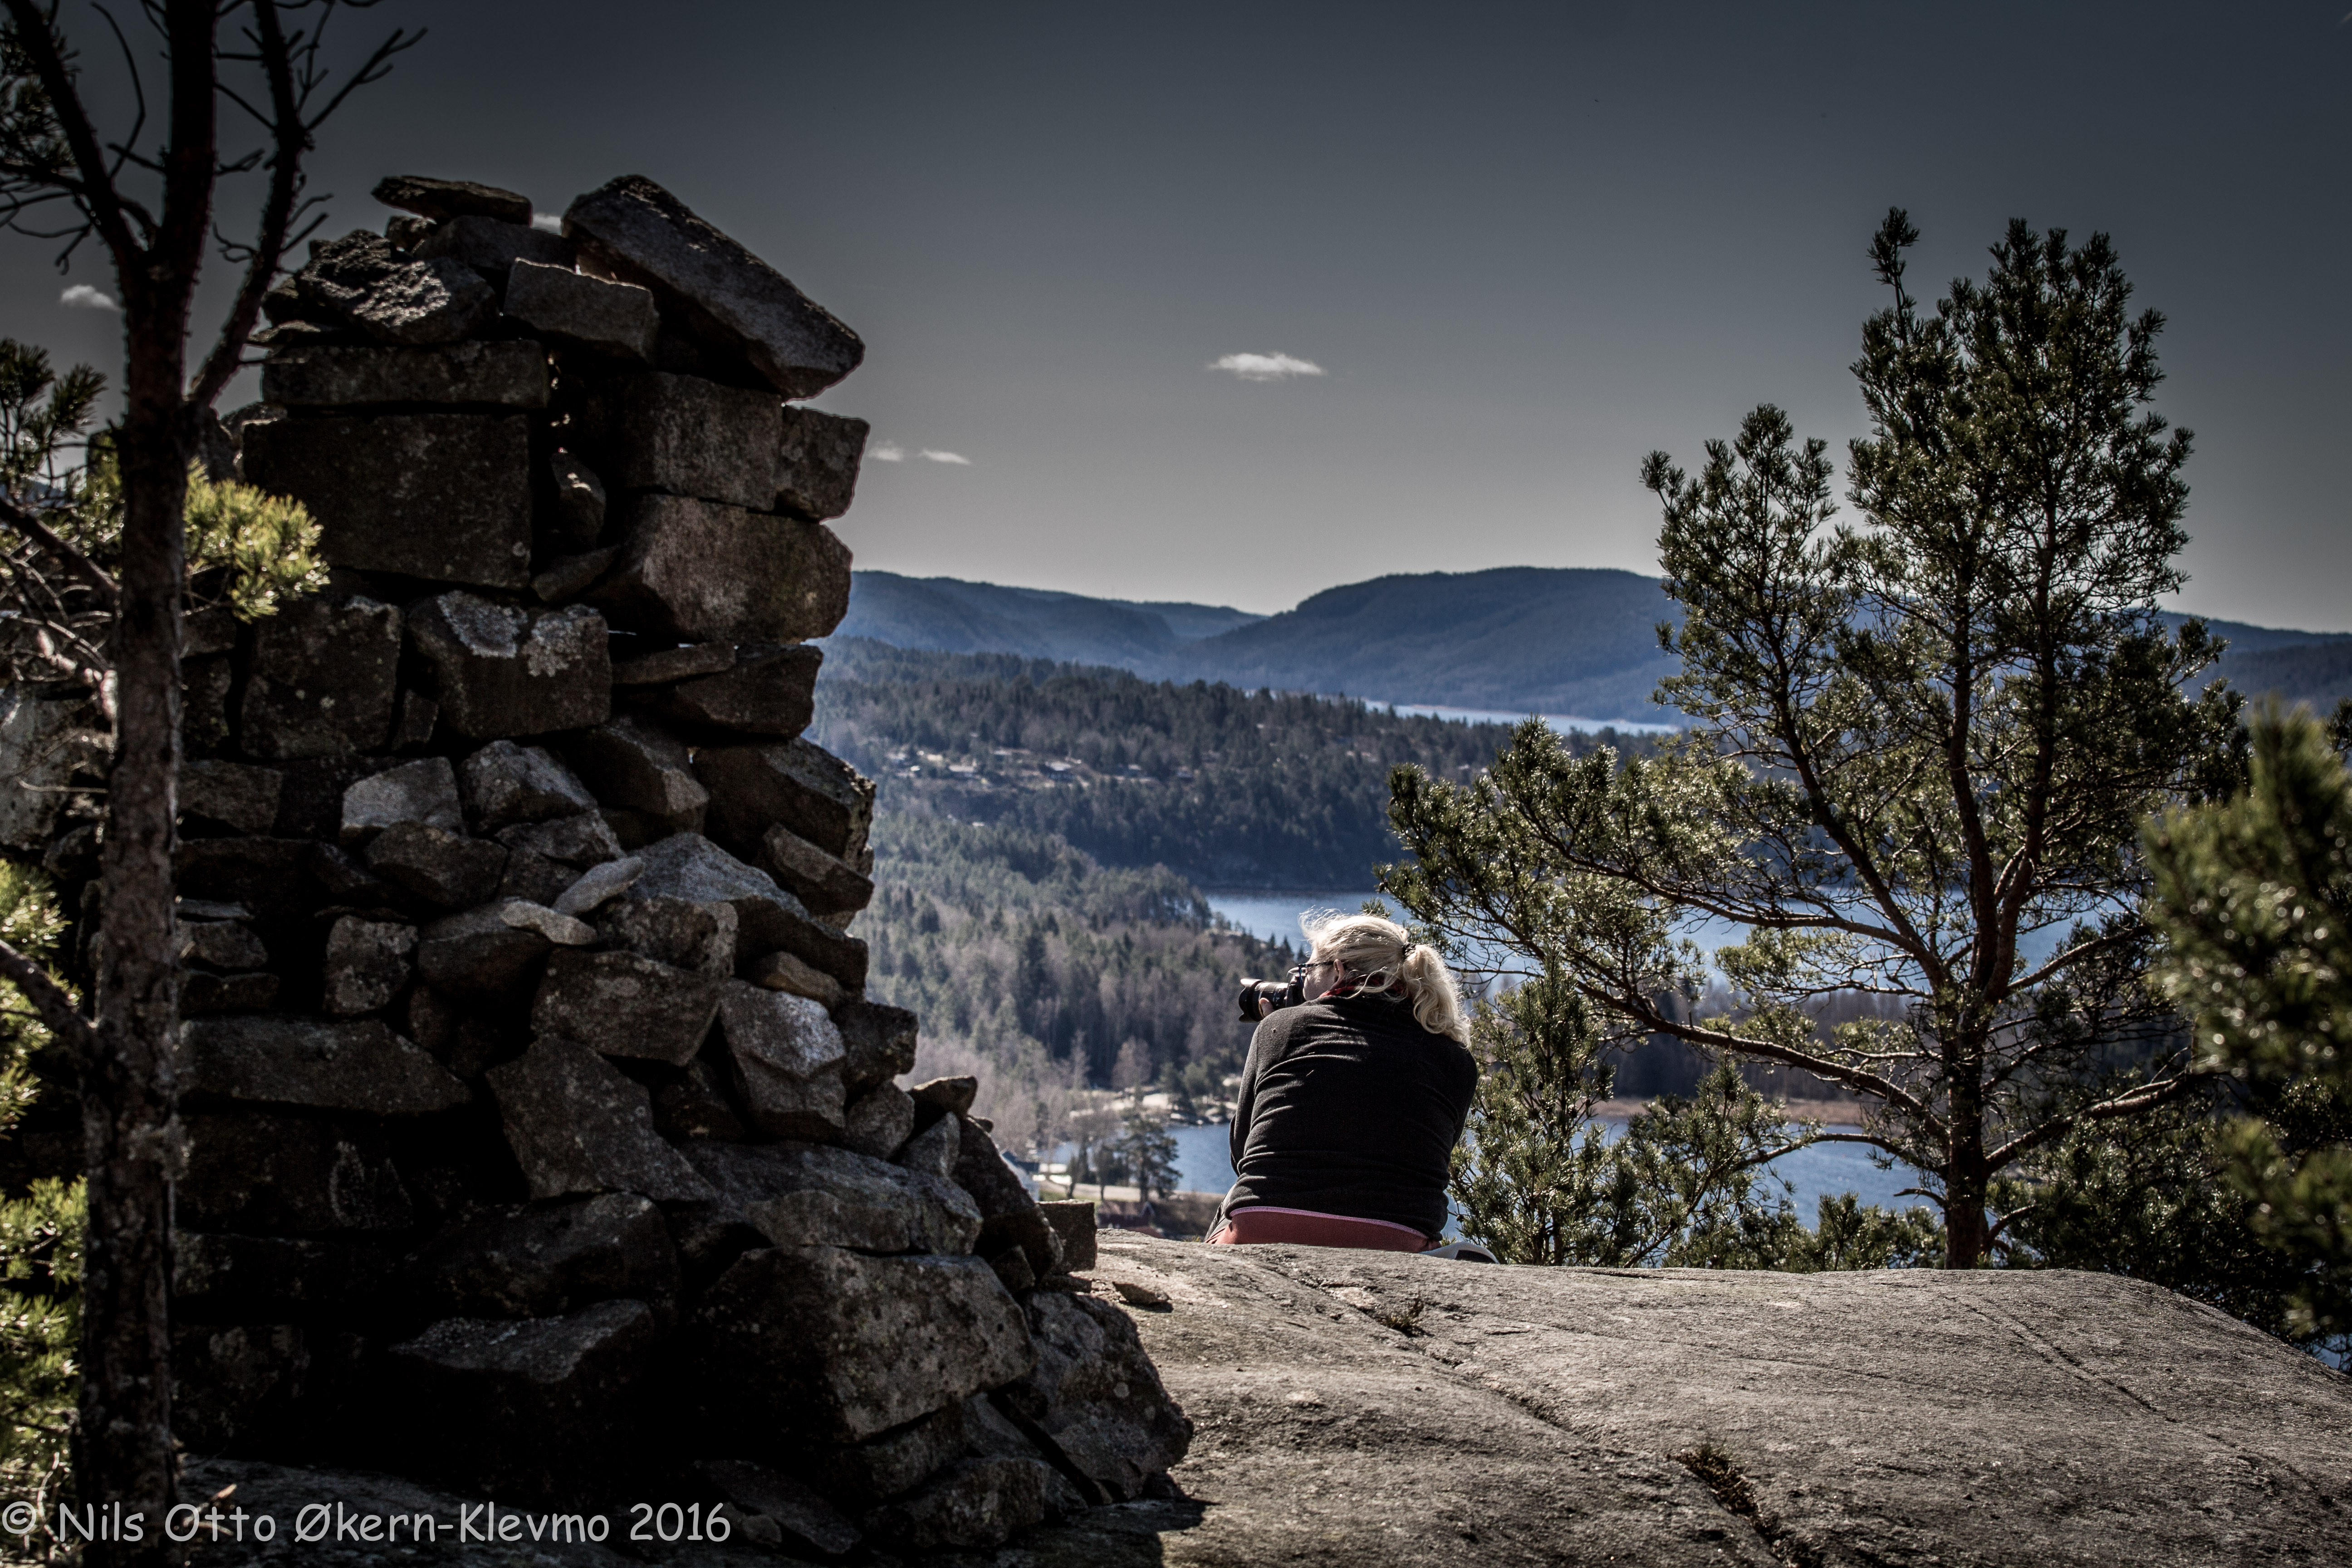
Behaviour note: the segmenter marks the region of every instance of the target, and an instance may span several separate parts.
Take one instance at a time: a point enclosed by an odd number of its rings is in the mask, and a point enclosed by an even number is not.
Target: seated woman
[[[1236,1178],[1207,1240],[1213,1245],[1282,1243],[1412,1251],[1431,1249],[1446,1225],[1450,1153],[1464,1129],[1477,1075],[1454,979],[1434,951],[1410,942],[1402,925],[1359,913],[1304,922],[1312,945],[1301,984],[1307,1003],[1277,1010],[1262,1001],[1230,1134]]]

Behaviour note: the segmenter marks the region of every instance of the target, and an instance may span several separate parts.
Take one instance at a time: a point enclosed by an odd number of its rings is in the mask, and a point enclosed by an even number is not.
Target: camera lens
[[[1301,1005],[1305,998],[1299,976],[1302,972],[1295,970],[1287,982],[1261,980],[1255,977],[1245,977],[1241,981],[1238,998],[1240,1015],[1244,1021],[1255,1023],[1260,1018],[1260,1003],[1269,1004],[1273,1011]]]

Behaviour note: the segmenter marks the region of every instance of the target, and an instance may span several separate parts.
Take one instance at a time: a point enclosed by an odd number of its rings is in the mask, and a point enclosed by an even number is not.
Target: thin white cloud
[[[561,234],[563,220],[560,215],[534,212],[530,226],[535,229]]]
[[[905,457],[905,449],[895,442],[885,441],[874,445],[866,454],[874,460],[888,463],[898,463],[903,461]]]
[[[1283,353],[1239,353],[1227,354],[1212,363],[1208,368],[1229,373],[1241,380],[1255,382],[1281,381],[1302,376],[1323,376],[1328,373],[1318,363]]]
[[[960,466],[971,466],[971,459],[955,452],[926,448],[919,454],[925,458],[935,463]]]
[[[69,308],[113,311],[119,308],[115,300],[89,284],[75,284],[65,289],[58,299],[61,305]]]

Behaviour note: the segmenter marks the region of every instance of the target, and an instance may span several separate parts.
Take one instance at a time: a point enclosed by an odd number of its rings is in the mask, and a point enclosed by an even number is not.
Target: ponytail
[[[1467,1044],[1468,1031],[1455,980],[1437,952],[1426,944],[1413,942],[1399,923],[1372,915],[1312,911],[1301,917],[1301,926],[1309,940],[1314,958],[1339,960],[1356,995],[1389,992],[1408,1002],[1417,1023],[1425,1030]]]

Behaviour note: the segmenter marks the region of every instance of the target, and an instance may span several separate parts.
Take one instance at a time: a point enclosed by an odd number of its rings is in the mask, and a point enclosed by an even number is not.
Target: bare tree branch
[[[295,213],[301,184],[300,158],[311,146],[309,128],[303,125],[292,68],[275,0],[252,0],[262,65],[268,80],[273,118],[270,184],[257,233],[239,291],[189,395],[196,406],[210,408],[241,367],[245,346],[289,246],[288,230]]]
[[[100,142],[81,106],[51,17],[31,0],[5,0],[19,42],[42,83],[80,177],[77,199],[125,276],[136,267],[140,247],[130,229],[122,201],[113,185]]]
[[[2057,1139],[2080,1123],[2132,1116],[2168,1103],[2211,1079],[2213,1074],[2192,1068],[2092,1105],[2072,1114],[2056,1117],[1992,1150],[1986,1156],[1989,1169],[1998,1170],[2029,1152]]]
[[[36,514],[9,499],[0,495],[0,520],[58,559],[101,595],[110,610],[119,604],[120,591],[112,577],[80,551],[42,522]]]

